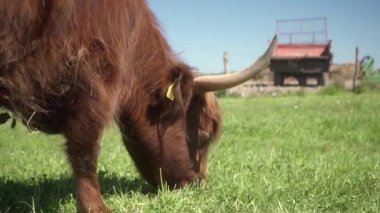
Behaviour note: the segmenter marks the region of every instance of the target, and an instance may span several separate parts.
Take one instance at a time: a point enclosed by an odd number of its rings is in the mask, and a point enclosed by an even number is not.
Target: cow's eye
[[[210,137],[210,133],[204,130],[200,129],[198,131],[199,142],[198,145],[199,147],[203,147],[203,146],[208,144],[209,143],[211,138]]]

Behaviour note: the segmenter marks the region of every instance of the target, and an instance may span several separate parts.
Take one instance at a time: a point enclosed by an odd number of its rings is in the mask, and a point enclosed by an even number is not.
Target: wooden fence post
[[[356,89],[356,82],[358,73],[360,68],[359,61],[359,49],[360,48],[356,47],[355,54],[355,69],[353,79],[353,83],[352,90],[355,91]]]
[[[229,57],[229,56],[228,52],[224,52],[223,61],[224,59],[224,74],[227,74],[228,72]]]

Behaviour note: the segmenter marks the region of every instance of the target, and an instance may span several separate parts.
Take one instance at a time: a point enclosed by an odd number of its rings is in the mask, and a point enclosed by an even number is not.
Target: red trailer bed
[[[274,53],[274,58],[287,58],[314,57],[312,58],[319,57],[326,57],[327,48],[328,48],[326,44],[278,44],[276,49]]]
[[[326,18],[306,19],[284,20],[277,21],[277,33],[280,39],[284,37],[289,39],[287,43],[280,40],[271,59],[270,68],[274,73],[274,84],[278,86],[283,86],[285,77],[292,77],[296,78],[301,86],[306,86],[308,78],[317,78],[317,85],[324,85],[325,83],[324,73],[328,71],[332,59],[331,46],[331,41],[327,40]],[[320,30],[305,30],[304,28],[309,29],[307,23],[312,22],[313,26],[320,22],[321,20],[324,29]],[[279,29],[284,29],[281,24],[291,24],[291,30],[298,29],[294,27],[299,25],[301,29],[291,32],[287,31],[283,32]],[[310,37],[311,41],[307,42],[303,41],[299,42],[295,42],[296,38],[305,39],[305,37]]]

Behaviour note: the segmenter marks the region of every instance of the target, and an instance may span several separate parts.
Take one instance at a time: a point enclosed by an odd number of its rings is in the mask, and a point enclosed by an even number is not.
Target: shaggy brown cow
[[[67,154],[75,175],[78,212],[108,212],[100,193],[96,171],[99,146],[104,128],[114,119],[120,127],[125,145],[141,175],[151,184],[158,185],[162,179],[172,187],[180,186],[206,178],[207,151],[211,142],[217,139],[221,125],[221,119],[216,98],[213,94],[206,92],[232,87],[247,80],[267,66],[275,42],[257,62],[242,72],[225,76],[199,76],[188,66],[179,61],[163,37],[154,16],[144,0],[80,0],[0,0],[0,107],[4,107],[13,112],[30,128],[37,129],[48,133],[63,134],[67,139]]]

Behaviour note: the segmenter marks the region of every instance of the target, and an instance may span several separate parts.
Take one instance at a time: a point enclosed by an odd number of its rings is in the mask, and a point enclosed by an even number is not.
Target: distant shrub
[[[333,95],[341,93],[347,90],[345,88],[344,82],[340,81],[334,81],[334,82],[327,86],[323,88],[319,91],[319,94],[324,95]]]
[[[306,95],[306,91],[303,89],[302,89],[296,92],[297,97],[298,96],[301,97],[305,97]]]
[[[372,91],[380,91],[380,83],[376,82],[366,81],[361,81],[360,83],[354,90],[355,93],[359,94]]]
[[[215,91],[214,93],[217,97],[221,98],[219,97],[225,97],[226,95],[226,90],[218,90],[220,91]]]

